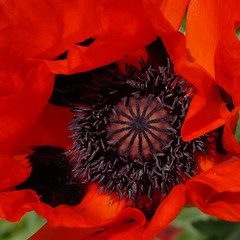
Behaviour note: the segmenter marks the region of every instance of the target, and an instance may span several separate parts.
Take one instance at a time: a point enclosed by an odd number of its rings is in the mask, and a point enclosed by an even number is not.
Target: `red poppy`
[[[214,82],[212,69],[213,63],[204,64],[196,53],[197,49],[191,36],[195,34],[197,30],[190,30],[193,16],[200,7],[194,8],[195,1],[191,1],[188,10],[189,35],[185,36],[176,31],[179,27],[188,2],[168,1],[143,1],[143,5],[136,0],[126,4],[109,1],[75,1],[70,3],[63,1],[30,2],[22,1],[2,2],[1,6],[3,13],[2,41],[6,44],[6,39],[11,40],[6,48],[2,49],[3,67],[0,73],[11,81],[2,81],[3,94],[1,98],[1,150],[3,154],[7,154],[21,161],[21,150],[31,146],[51,145],[67,149],[72,146],[68,136],[67,126],[71,117],[68,109],[47,104],[52,91],[54,74],[71,74],[96,68],[118,60],[128,54],[145,46],[154,41],[156,36],[161,37],[173,64],[175,72],[193,84],[197,91],[193,98],[181,132],[184,140],[189,141],[215,129],[224,124],[228,113]],[[220,218],[232,221],[239,221],[239,215],[234,213],[239,211],[239,178],[236,174],[232,174],[232,169],[237,169],[239,164],[238,158],[227,155],[223,159],[215,152],[198,158],[201,169],[199,174],[182,184],[175,186],[159,206],[150,222],[146,221],[144,214],[139,210],[131,207],[131,201],[125,200],[120,200],[104,194],[97,194],[98,190],[96,184],[90,184],[81,202],[75,206],[60,205],[54,208],[40,201],[35,191],[29,189],[19,190],[12,188],[27,179],[31,171],[24,161],[20,163],[11,159],[3,162],[14,166],[11,171],[23,171],[16,179],[9,181],[9,175],[14,175],[7,166],[4,178],[7,184],[2,186],[2,190],[0,200],[0,216],[11,221],[18,221],[25,212],[34,210],[46,218],[52,226],[63,226],[72,228],[51,228],[47,225],[36,237],[36,239],[48,236],[52,239],[60,239],[67,234],[69,238],[76,239],[81,235],[83,239],[121,239],[125,237],[129,239],[151,239],[171,222],[185,204],[193,204],[205,212]],[[88,47],[78,44],[89,38],[97,39]],[[67,58],[62,60],[52,60],[64,52],[68,50]],[[23,152],[24,157],[30,152]]]

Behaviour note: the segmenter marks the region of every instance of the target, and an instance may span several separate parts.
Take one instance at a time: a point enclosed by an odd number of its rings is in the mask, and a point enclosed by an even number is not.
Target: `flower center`
[[[156,68],[143,62],[141,71],[133,66],[129,66],[126,75],[120,74],[113,75],[113,80],[109,86],[101,89],[98,93],[99,100],[92,106],[79,106],[75,108],[75,117],[71,123],[70,129],[73,133],[74,144],[69,153],[71,160],[75,165],[74,174],[83,182],[97,182],[99,186],[99,191],[103,191],[107,194],[116,193],[120,199],[124,197],[139,202],[142,197],[153,199],[156,191],[165,197],[175,185],[182,183],[196,173],[197,164],[194,157],[195,151],[205,152],[206,135],[185,143],[181,137],[180,131],[192,97],[189,93],[190,86],[173,71],[172,66]]]
[[[170,140],[169,133],[171,133],[171,124],[169,123],[170,119],[168,115],[168,111],[163,108],[162,103],[157,101],[154,97],[154,95],[149,95],[148,97],[138,98],[130,97],[129,99],[125,99],[124,98],[125,102],[121,102],[117,104],[115,110],[115,114],[110,115],[110,120],[111,124],[107,127],[108,137],[115,141],[118,146],[118,150],[119,154],[128,156],[132,159],[141,158],[149,161],[150,157],[158,152],[163,152],[163,149]]]

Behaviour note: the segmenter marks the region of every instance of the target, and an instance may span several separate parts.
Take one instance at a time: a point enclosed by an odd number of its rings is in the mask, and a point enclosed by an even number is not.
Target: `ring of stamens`
[[[82,182],[98,182],[99,190],[107,194],[117,193],[119,198],[125,197],[132,199],[139,199],[142,195],[151,198],[156,190],[166,196],[175,185],[181,183],[195,174],[197,166],[194,156],[195,151],[205,152],[206,135],[185,143],[181,137],[180,131],[188,109],[192,96],[189,92],[190,86],[182,79],[174,73],[171,65],[157,69],[144,63],[141,70],[129,65],[126,75],[113,75],[120,81],[98,92],[102,100],[91,107],[79,106],[74,109],[76,114],[69,129],[73,132],[74,145],[68,154],[75,165],[74,172]]]

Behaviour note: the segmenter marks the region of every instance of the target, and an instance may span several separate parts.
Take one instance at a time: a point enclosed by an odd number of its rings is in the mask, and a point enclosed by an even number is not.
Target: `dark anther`
[[[35,190],[38,195],[40,195],[40,200],[48,204],[53,207],[63,204],[74,206],[80,203],[86,191],[86,186],[75,181],[72,177],[71,171],[71,167],[64,153],[64,150],[62,149],[50,146],[42,146],[35,148],[33,153],[27,157],[29,161],[32,171],[30,177],[23,183],[18,186],[17,185],[17,189],[31,189]]]

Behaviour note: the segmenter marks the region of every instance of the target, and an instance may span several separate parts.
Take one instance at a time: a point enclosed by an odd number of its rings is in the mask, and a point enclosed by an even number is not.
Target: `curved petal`
[[[168,34],[163,34],[162,37],[164,43],[167,49],[173,63],[175,71],[181,76],[189,81],[196,88],[197,92],[193,98],[190,105],[186,118],[182,127],[181,132],[184,141],[189,141],[215,129],[224,124],[229,113],[227,109],[225,104],[222,99],[218,89],[214,82],[213,78],[196,62],[194,62],[191,55],[188,51],[186,47],[186,41],[185,36],[177,32],[173,32]]]
[[[205,69],[206,69],[211,76],[214,77],[214,56],[219,37],[223,29],[222,28],[221,24],[223,20],[223,16],[219,14],[222,6],[223,8],[224,1],[220,1],[216,0],[211,1],[203,0],[204,1],[191,0],[188,9],[187,13],[186,34],[186,39],[187,47],[191,53],[193,59],[201,65]],[[223,10],[228,11],[230,5],[225,2],[226,6]]]
[[[100,32],[101,28],[99,23],[98,6],[99,1],[94,0],[88,1],[82,1],[74,0],[70,2],[66,1],[44,0],[42,1],[34,0],[30,2],[26,0],[19,1],[15,0],[8,1],[4,0],[0,3],[1,18],[0,37],[0,60],[1,64],[0,69],[0,109],[1,113],[0,126],[0,134],[1,150],[5,153],[9,153],[14,147],[26,131],[30,129],[47,102],[51,94],[53,85],[53,74],[49,73],[48,68],[40,62],[33,61],[33,59],[54,59],[65,51],[73,44],[78,43]]]
[[[87,1],[72,0],[71,2],[65,1],[44,0],[42,1],[34,0],[30,2],[26,0],[16,1],[18,0],[13,0],[7,1],[5,0],[0,2],[1,16],[1,39],[1,58],[12,60],[17,63],[21,57],[21,59],[38,57],[42,59],[53,59],[68,49],[71,44],[79,43],[101,31],[98,12],[99,3],[104,1],[89,0]],[[2,63],[11,65],[10,61],[5,61]]]
[[[43,240],[41,239],[50,240],[63,240],[67,239],[72,240],[120,240],[124,239],[133,240],[140,239],[141,235],[145,228],[143,226],[136,223],[129,223],[121,223],[110,228],[82,228],[50,228],[47,224],[38,232],[31,237],[30,240]]]
[[[208,171],[194,177],[186,183],[187,191],[187,196],[188,200],[202,211],[210,215],[229,221],[240,221],[239,210],[240,212],[240,185],[239,181],[240,177],[237,171],[233,175],[233,169],[239,169],[240,165],[239,159],[233,159],[229,161],[217,165]]]
[[[73,117],[73,113],[71,112],[69,108],[55,106],[49,103],[48,103],[41,113],[39,117],[31,129],[22,137],[20,142],[16,147],[17,151],[21,152],[30,147],[49,145],[52,146],[66,149],[72,145],[72,140],[68,137],[73,134],[69,129],[68,131],[69,124]]]
[[[184,17],[184,15],[190,0],[185,0],[181,1],[175,0],[170,1],[166,0],[151,0],[146,4],[151,4],[153,8],[160,10],[171,25],[175,30],[179,30],[181,24]],[[158,15],[154,16],[158,18]]]
[[[88,240],[121,240],[123,239],[136,240],[141,238],[142,234],[145,229],[143,226],[135,223],[126,223],[124,224],[118,225],[108,230],[103,232],[98,235],[85,239]]]
[[[186,118],[182,127],[181,132],[184,141],[189,141],[213,130],[216,129],[224,124],[228,115],[229,115],[229,111],[227,110],[226,105],[221,98],[220,94],[216,86],[213,85],[209,88],[209,92],[206,91],[205,93],[201,94],[200,91],[194,96],[191,102]],[[196,76],[195,80],[199,79]]]
[[[239,119],[239,115],[240,107],[237,107],[232,111],[230,116],[228,118],[226,123],[224,127],[224,132],[222,140],[224,146],[228,152],[235,154],[240,154],[240,145],[237,140],[235,136],[235,132],[238,119]]]
[[[10,221],[18,221],[25,213],[33,210],[48,220],[49,224],[53,227],[61,226],[70,227],[92,227],[101,226],[109,224],[118,217],[118,219],[123,219],[128,218],[136,220],[141,223],[145,221],[144,214],[139,210],[130,208],[126,208],[126,202],[123,200],[121,201],[110,196],[107,196],[101,193],[99,194],[96,186],[92,185],[88,190],[82,201],[76,206],[60,205],[54,208],[40,201],[34,190],[5,191],[0,193],[0,217]],[[121,213],[119,217],[119,213]]]
[[[31,240],[67,240],[65,239],[74,240],[86,240],[88,237],[98,233],[99,232],[100,232],[104,229],[99,227],[93,228],[71,228],[57,227],[53,228],[48,225],[50,224],[45,224],[41,229],[30,238],[28,239]]]
[[[144,229],[144,225],[146,224],[145,215],[136,209],[127,208],[118,215],[110,222],[108,224],[104,223],[102,227],[86,228],[75,228],[57,227],[53,227],[47,224],[34,235],[30,240],[45,239],[57,240],[64,239],[68,239],[72,240],[79,239],[98,240],[103,239],[101,240],[111,239],[118,240],[122,239],[122,237],[126,237],[126,239],[137,239],[134,237],[139,236]]]
[[[186,79],[191,83],[192,83],[197,90],[197,94],[193,98],[181,132],[183,137],[184,141],[189,141],[224,124],[229,113],[222,99],[213,79],[193,58],[186,45],[186,39],[184,35],[174,30],[163,14],[147,1],[145,3],[147,13],[156,31],[162,40],[174,65],[174,69],[176,73]]]
[[[25,166],[18,161],[0,155],[0,167],[1,171],[0,178],[0,184],[1,182],[0,189],[1,191],[6,190],[12,188],[26,180],[29,176],[31,171],[29,167]]]
[[[185,191],[185,185],[176,185],[171,191],[167,197],[163,201],[159,206],[149,224],[149,225],[144,232],[142,236],[142,239],[147,240],[152,240],[155,235],[156,235],[162,230],[167,227],[167,226],[178,214],[186,202]]]
[[[218,46],[216,50],[215,61],[215,67],[216,81],[223,89],[227,91],[232,98],[234,105],[240,105],[240,99],[239,95],[240,87],[239,85],[240,79],[240,42],[237,38],[236,33],[234,28],[233,31],[227,31],[224,35],[220,40]],[[229,36],[232,36],[232,39],[229,39]]]
[[[240,6],[238,0],[234,0],[229,2],[216,0],[210,1],[205,0],[201,1],[193,0],[189,3],[187,15],[186,31],[187,47],[191,53],[192,57],[213,77],[215,76],[214,63],[215,58],[218,62],[223,60],[219,56],[215,56],[216,49],[222,34],[229,37],[229,30],[233,28],[229,24],[234,17],[238,16],[238,22],[239,20],[239,14]],[[224,68],[224,65],[221,66]],[[236,33],[235,36],[236,39]]]
[[[229,14],[227,18],[224,18],[226,22],[217,47],[215,57],[215,70],[216,80],[219,85],[232,96],[233,102],[236,105],[240,105],[240,100],[239,93],[240,89],[239,85],[240,79],[240,42],[238,38],[236,33],[236,29],[240,27],[240,17],[239,13],[240,9],[240,2],[235,0],[236,1],[231,1],[230,10],[231,8],[231,14]]]
[[[24,82],[18,88],[17,92],[13,94],[8,96],[4,96],[0,98],[0,109],[1,113],[0,120],[0,151],[3,153],[10,153],[21,138],[33,125],[35,123],[36,119],[45,106],[52,91],[54,77],[43,64],[32,68],[27,68],[29,71]],[[19,77],[14,75],[19,73],[15,73],[14,72],[13,76],[17,78]]]
[[[112,0],[99,4],[99,15],[100,13],[102,32],[89,47],[80,46],[76,45],[69,49],[68,55],[66,60],[56,61],[45,61],[52,73],[59,74],[72,74],[78,72],[87,71],[116,61],[122,58],[130,52],[132,52],[145,46],[155,40],[156,35],[148,19],[146,18],[142,4],[138,0],[128,1],[126,0],[119,2]]]

